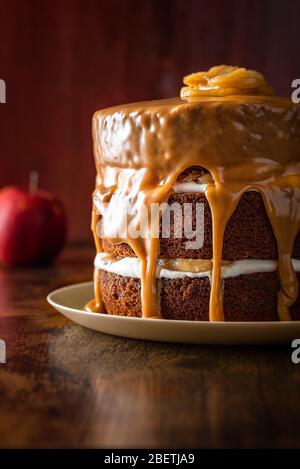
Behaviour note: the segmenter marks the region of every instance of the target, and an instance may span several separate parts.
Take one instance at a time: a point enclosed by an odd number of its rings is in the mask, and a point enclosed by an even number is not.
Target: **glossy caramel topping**
[[[273,95],[273,90],[267,83],[263,75],[256,71],[243,68],[225,65],[215,66],[204,72],[196,72],[184,77],[184,83],[186,86],[181,88],[181,98],[190,98],[202,96],[222,96],[245,95],[260,95],[264,96],[269,95]]]
[[[149,217],[151,202],[166,202],[179,175],[189,167],[200,166],[208,170],[214,180],[208,182],[206,196],[211,208],[213,223],[213,259],[210,307],[210,320],[224,320],[222,301],[222,249],[224,232],[228,221],[244,192],[255,189],[261,193],[278,242],[279,268],[281,287],[278,298],[279,319],[290,319],[289,307],[297,297],[298,285],[291,261],[292,250],[296,234],[300,227],[300,107],[286,99],[264,96],[228,96],[219,98],[203,97],[192,102],[179,99],[137,103],[102,110],[95,114],[93,121],[94,150],[97,172],[97,185],[94,195],[94,205],[102,219],[104,234],[111,243],[127,242],[141,261],[142,311],[144,317],[160,317],[155,278],[159,246],[159,239],[151,237],[151,229],[138,238],[128,234],[128,225],[137,231],[140,223]],[[145,205],[149,210],[148,214],[142,209]],[[130,216],[126,210],[129,206]],[[97,248],[102,250],[99,242]]]

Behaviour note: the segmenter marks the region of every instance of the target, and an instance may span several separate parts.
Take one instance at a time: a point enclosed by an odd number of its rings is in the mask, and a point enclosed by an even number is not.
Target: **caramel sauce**
[[[90,301],[84,307],[87,312],[103,313],[104,311],[100,308],[95,299]]]
[[[210,272],[212,269],[212,264],[211,260],[195,259],[170,259],[165,258],[163,259],[159,259],[159,267],[170,270],[185,272],[197,273],[204,272]],[[222,261],[222,266],[224,263]]]
[[[102,217],[105,238],[112,243],[127,242],[141,261],[141,296],[143,317],[161,317],[157,296],[155,275],[159,251],[159,239],[151,237],[150,229],[144,236],[133,238],[128,235],[127,222],[137,229],[145,214],[140,208],[144,204],[150,210],[151,203],[166,202],[179,175],[188,168],[196,166],[203,167],[211,174],[213,181],[209,183],[205,194],[211,209],[213,224],[213,259],[209,316],[211,321],[224,321],[222,299],[222,258],[223,238],[227,223],[244,193],[251,190],[260,192],[278,243],[280,290],[278,294],[278,312],[280,320],[290,320],[289,308],[297,299],[298,283],[291,261],[295,238],[300,228],[300,106],[294,105],[287,99],[268,96],[227,96],[215,98],[203,96],[193,100],[174,99],[130,104],[103,110],[96,113],[93,119],[93,139],[98,182],[95,193],[93,217]],[[95,286],[96,306],[100,305],[99,288]],[[125,220],[125,205],[130,207],[130,217]],[[92,223],[97,249],[101,249]]]
[[[88,302],[85,306],[85,310],[89,312],[105,313],[105,309],[104,305],[102,301],[100,290],[100,286],[99,271],[95,267],[94,272],[94,293],[95,299],[92,300]]]
[[[92,300],[85,305],[86,311],[91,312],[103,313],[105,310],[104,304],[103,304],[100,292],[100,285],[99,274],[98,269],[94,268],[94,295],[95,299]],[[93,235],[97,253],[99,252],[103,252],[101,240],[97,233],[97,225],[100,220],[100,216],[93,205],[92,213],[92,217],[91,228]]]

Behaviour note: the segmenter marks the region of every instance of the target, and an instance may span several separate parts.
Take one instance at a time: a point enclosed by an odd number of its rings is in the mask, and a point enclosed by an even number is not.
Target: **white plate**
[[[133,318],[86,312],[82,309],[85,304],[93,298],[93,282],[85,282],[57,289],[48,295],[47,300],[53,307],[75,323],[93,330],[124,337],[146,340],[200,344],[223,344],[227,345],[238,344],[253,344],[290,343],[295,338],[300,338],[300,321],[292,322],[250,322],[246,323],[238,322],[215,323],[194,321],[168,320]]]

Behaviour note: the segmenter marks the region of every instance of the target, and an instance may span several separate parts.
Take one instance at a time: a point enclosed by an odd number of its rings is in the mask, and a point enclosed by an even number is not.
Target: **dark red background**
[[[31,169],[39,170],[41,186],[58,194],[66,204],[71,222],[70,236],[74,241],[90,238],[89,224],[91,201],[90,196],[94,182],[94,170],[91,140],[91,118],[94,111],[99,108],[128,101],[167,97],[179,94],[183,74],[221,63],[240,65],[260,70],[266,75],[278,94],[290,95],[291,80],[300,77],[300,1],[248,0],[207,1],[193,0],[87,0],[77,1],[0,0],[0,78],[7,82],[7,104],[0,104],[0,187],[11,183],[26,184]]]

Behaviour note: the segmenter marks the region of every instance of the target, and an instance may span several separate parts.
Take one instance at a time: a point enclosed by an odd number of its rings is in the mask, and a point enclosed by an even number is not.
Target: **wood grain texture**
[[[299,405],[300,365],[292,365],[290,346],[274,347],[216,347],[153,343],[119,338],[87,330],[69,321],[48,306],[45,299],[47,293],[58,286],[90,279],[93,251],[89,248],[68,248],[54,267],[30,270],[0,270],[0,336],[7,343],[7,363],[0,366],[0,447],[169,447],[300,447],[300,409]]]
[[[183,74],[221,63],[238,64],[263,71],[279,94],[290,94],[290,83],[300,74],[299,28],[300,4],[299,0],[217,0],[210,2],[199,0],[66,0],[41,1],[0,0],[0,78],[5,80],[7,85],[7,104],[0,106],[0,187],[10,183],[27,184],[29,172],[33,169],[39,170],[41,186],[60,195],[66,204],[70,220],[70,238],[78,240],[90,237],[89,224],[91,201],[90,195],[94,184],[94,169],[91,138],[91,120],[94,110],[122,102],[167,97],[178,94]]]

